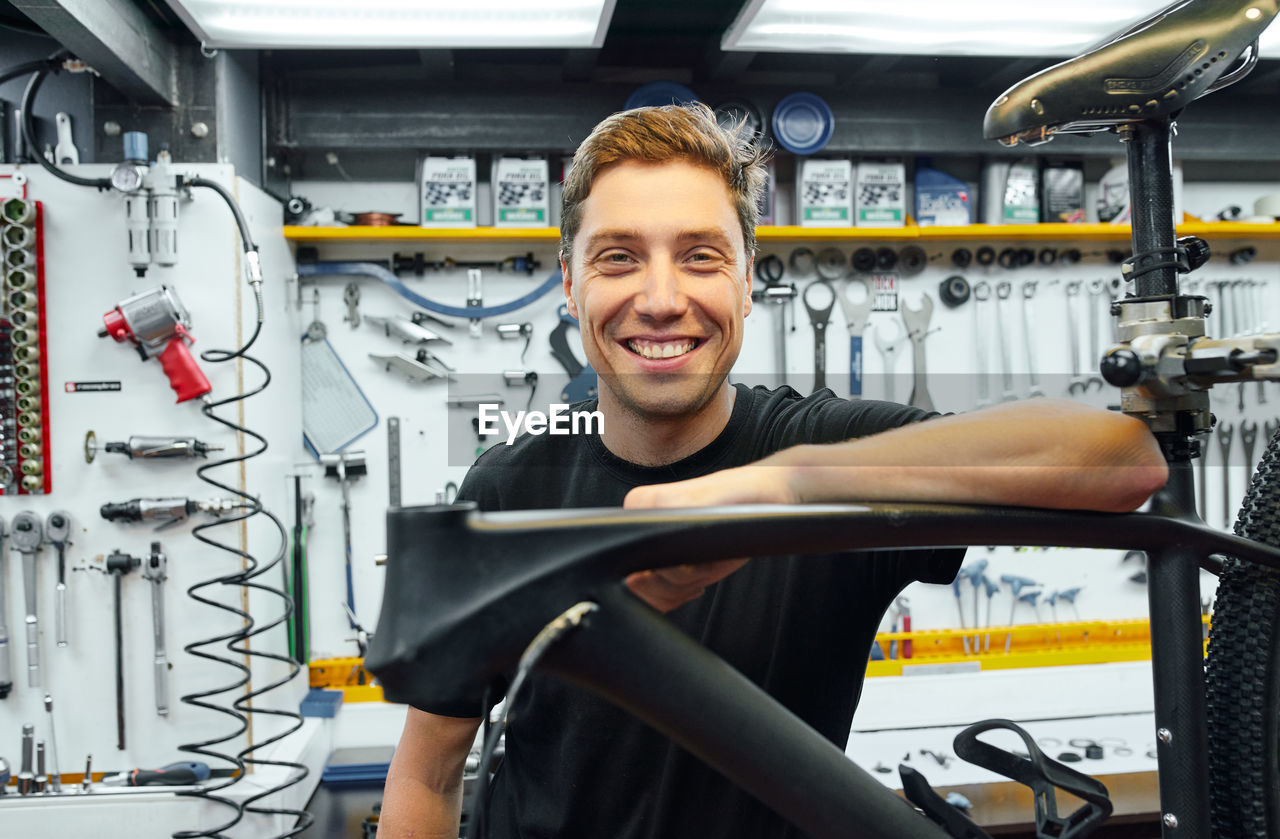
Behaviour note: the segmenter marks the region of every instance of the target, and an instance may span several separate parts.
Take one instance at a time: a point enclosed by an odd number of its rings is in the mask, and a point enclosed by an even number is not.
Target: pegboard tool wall
[[[342,290],[349,277],[330,277],[304,285],[303,321],[312,318],[310,287],[320,290],[319,310],[330,339],[380,413],[379,426],[352,447],[366,451],[369,474],[352,486],[355,599],[361,622],[374,627],[383,583],[372,557],[385,549],[379,518],[387,500],[386,417],[394,414],[402,423],[402,496],[405,504],[431,503],[447,481],[462,482],[476,439],[467,421],[475,412],[444,407],[447,395],[497,392],[512,411],[524,408],[528,389],[505,387],[500,372],[521,367],[541,374],[534,409],[554,401],[563,373],[549,351],[547,337],[557,322],[558,291],[497,321],[529,321],[535,332],[523,366],[519,359],[522,342],[499,341],[487,320],[481,340],[469,339],[464,325],[446,334],[454,345],[435,352],[460,370],[458,382],[408,383],[366,358],[399,345],[374,327],[345,325]],[[1090,302],[1088,283],[1120,275],[1104,254],[1124,243],[1027,241],[1029,247],[1079,248],[1087,254],[1079,264],[1006,269],[994,266],[957,272],[950,264],[951,251],[988,242],[923,243],[930,260],[919,275],[899,279],[900,301],[917,309],[925,292],[935,300],[927,346],[930,390],[940,411],[962,411],[974,408],[976,357],[973,300],[953,310],[938,303],[938,285],[945,277],[962,272],[972,284],[1010,282],[1011,294],[1002,315],[1017,396],[1026,398],[1028,383],[1020,289],[1028,281],[1038,285],[1027,312],[1042,382],[1049,396],[1066,396],[1071,377],[1066,284],[1082,281],[1082,297],[1075,300],[1081,370],[1090,347],[1082,313],[1096,304],[1100,345],[1108,346],[1110,330],[1100,298]],[[1142,567],[1122,551],[973,549],[967,561],[989,559],[988,577],[1015,574],[1036,580],[1046,593],[1083,586],[1075,604],[1018,606],[1014,622],[1143,617],[1146,613],[1146,588],[1130,580]],[[316,499],[316,526],[308,535],[313,611],[312,657],[355,654],[341,606],[345,597],[339,491],[334,481],[310,480]],[[528,292],[551,272],[556,248],[544,242],[481,243],[460,240],[387,243],[328,242],[318,245],[321,260],[389,258],[391,254],[423,251],[426,259],[497,259],[531,250],[543,266],[532,276],[484,271],[485,304],[504,302]],[[1213,297],[1217,282],[1252,278],[1261,308],[1280,312],[1280,248],[1274,240],[1247,241],[1218,241],[1214,259],[1196,275],[1199,291]],[[747,320],[746,339],[733,380],[775,385],[776,311],[759,302]],[[957,602],[951,587],[918,585],[907,591],[916,629],[958,626]],[[803,390],[812,381],[814,338],[804,307],[797,299],[788,318],[788,382]],[[904,335],[900,312],[874,312],[864,342],[864,396],[877,399],[885,394],[884,362],[875,345],[875,334]],[[837,305],[826,334],[827,382],[837,393],[848,394],[848,344],[844,320]],[[427,272],[420,280],[407,275],[402,280],[420,294],[453,305],[465,304],[465,272]],[[413,308],[378,281],[361,279],[360,311],[375,315],[408,314]],[[787,262],[793,247],[839,247],[847,255],[862,245],[902,247],[900,242],[859,242],[853,229],[848,242],[762,242],[759,258],[772,254]],[[993,309],[981,311],[978,333],[985,339],[992,398],[999,401],[1002,385]],[[1004,585],[992,601],[980,597],[979,623],[1007,623],[1011,597]],[[1223,469],[1209,468],[1208,509],[1211,524],[1223,524]],[[903,341],[896,362],[895,397],[904,402],[910,397],[911,346]],[[1228,507],[1238,503],[1247,475],[1238,446],[1228,469]],[[1259,422],[1278,412],[1257,404],[1255,386],[1249,386],[1245,414]],[[1246,244],[1258,247],[1258,258],[1244,266],[1230,264],[1225,255]],[[1234,388],[1215,395],[1215,411],[1224,418],[1236,411]],[[1082,398],[1101,407],[1119,401],[1114,391],[1093,387]],[[972,625],[973,590],[967,583],[961,591],[966,625]],[[1280,406],[1280,391],[1269,385],[1266,391],[1272,407]],[[1026,678],[1053,682],[1052,667]],[[1204,596],[1212,596],[1213,577],[1203,575]],[[813,278],[785,275],[803,289]],[[581,349],[571,331],[570,343],[581,361]],[[1019,708],[1007,707],[1000,712],[1018,717]],[[1009,243],[991,242],[998,251]]]
[[[71,545],[68,549],[68,647],[56,647],[53,622],[57,553],[46,543],[37,561],[43,687],[27,687],[22,570],[20,556],[6,545],[4,564],[14,683],[12,694],[0,703],[0,752],[13,762],[19,753],[21,725],[33,722],[39,739],[50,739],[42,696],[53,695],[61,772],[82,772],[86,753],[93,753],[95,772],[161,765],[179,759],[178,745],[234,732],[231,718],[179,703],[180,695],[234,682],[236,671],[183,653],[183,645],[240,628],[240,619],[187,598],[188,586],[241,569],[240,557],[199,544],[191,535],[192,526],[210,520],[202,514],[156,533],[152,523],[115,524],[99,517],[100,505],[134,498],[182,496],[200,500],[225,495],[194,477],[198,461],[140,461],[100,451],[92,464],[84,461],[85,432],[93,430],[100,446],[138,434],[194,436],[233,455],[240,451],[238,436],[200,414],[198,399],[178,405],[157,360],[142,362],[131,348],[97,336],[104,314],[129,295],[166,283],[174,288],[191,314],[195,354],[210,348],[236,348],[253,331],[253,297],[241,274],[238,235],[227,206],[208,189],[195,190],[193,200],[181,202],[178,232],[179,261],[175,267],[152,266],[144,279],[135,276],[126,259],[125,220],[121,195],[67,184],[27,165],[28,197],[43,202],[53,494],[0,497],[0,515],[10,522],[18,511],[32,510],[43,522],[54,509],[72,513]],[[180,171],[216,180],[236,192],[262,253],[266,326],[252,354],[268,363],[275,381],[264,395],[219,410],[264,435],[271,446],[263,456],[215,472],[216,478],[260,497],[265,506],[288,521],[291,497],[283,477],[299,457],[298,325],[296,309],[286,304],[293,260],[279,233],[280,205],[222,165],[177,165]],[[116,749],[112,578],[81,569],[116,549],[143,558],[157,539],[168,557],[165,597],[170,709],[166,719],[157,715],[153,683],[153,638],[150,584],[136,571],[122,579],[126,750]],[[253,553],[261,563],[271,560],[278,543],[275,529],[259,515],[242,533],[238,524],[208,534]],[[250,365],[200,363],[219,398],[261,381]],[[305,672],[296,682],[259,700],[259,706],[295,708],[306,689]],[[248,609],[263,624],[281,610],[277,599],[254,591]],[[67,392],[67,382],[119,381],[119,392]],[[284,675],[281,665],[253,661],[255,685]],[[253,638],[252,647],[285,651],[283,629]],[[253,740],[261,741],[281,725],[263,714],[253,718]],[[239,607],[241,590],[226,588],[209,597]],[[82,176],[105,177],[109,165],[75,166]],[[232,754],[247,744],[243,735],[226,746]],[[279,586],[278,570],[265,581]]]

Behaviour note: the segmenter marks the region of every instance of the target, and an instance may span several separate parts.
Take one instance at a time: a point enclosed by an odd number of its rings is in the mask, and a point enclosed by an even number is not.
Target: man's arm
[[[465,762],[481,723],[482,718],[458,718],[435,715],[409,707],[402,734],[388,771],[379,823],[379,835],[399,839],[410,837],[417,839],[458,839],[461,812],[462,784]]]
[[[762,503],[809,503],[867,501],[946,502],[1125,512],[1134,510],[1167,481],[1167,466],[1155,440],[1141,420],[1063,400],[1034,399],[908,425],[871,436],[827,445],[803,445],[783,450],[759,462],[691,480],[636,488],[624,499],[626,508],[689,507]],[[738,569],[745,560],[723,561],[638,572],[626,580],[633,593],[665,612],[699,596],[706,587]]]
[[[871,436],[827,445],[803,445],[789,448],[753,464],[678,483],[637,488],[626,497],[627,508],[676,507],[752,503],[816,503],[850,501],[902,501],[967,503],[1123,512],[1136,509],[1167,480],[1167,466],[1153,436],[1140,420],[1063,400],[1034,399],[908,425]]]

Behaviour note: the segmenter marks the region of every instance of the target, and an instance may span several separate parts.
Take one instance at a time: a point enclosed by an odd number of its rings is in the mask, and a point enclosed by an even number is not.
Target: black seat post
[[[1136,276],[1134,294],[1140,298],[1175,296],[1178,292],[1177,269],[1172,263],[1176,243],[1176,222],[1174,218],[1173,173],[1171,145],[1173,126],[1172,120],[1161,119],[1130,123],[1120,127],[1121,136],[1127,144],[1128,171],[1131,202],[1133,265],[1136,272],[1151,263],[1162,262],[1169,264]]]

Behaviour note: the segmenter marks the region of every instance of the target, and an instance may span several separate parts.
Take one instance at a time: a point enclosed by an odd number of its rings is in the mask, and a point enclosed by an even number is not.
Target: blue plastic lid
[[[700,101],[697,95],[687,87],[678,83],[670,81],[656,81],[641,86],[631,93],[623,107],[627,110],[640,107],[662,106]]]
[[[797,155],[809,155],[820,151],[830,140],[834,126],[834,116],[826,101],[813,94],[801,92],[786,96],[776,106],[772,115],[773,134],[783,148]]]

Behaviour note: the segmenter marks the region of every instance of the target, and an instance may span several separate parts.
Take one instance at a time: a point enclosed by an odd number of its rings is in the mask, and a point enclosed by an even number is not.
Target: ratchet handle
[[[4,624],[0,622],[0,699],[6,698],[11,690],[12,686],[12,681],[8,629]]]
[[[158,652],[154,662],[156,710],[159,716],[167,716],[169,711],[167,699],[168,692],[167,687],[167,678],[168,666],[163,652]]]
[[[212,386],[193,358],[183,337],[187,333],[181,333],[169,341],[164,351],[160,353],[159,360],[172,388],[177,395],[178,403],[203,396],[212,390]]]
[[[850,344],[850,397],[861,397],[863,390],[863,339],[861,335],[851,335],[849,339]]]
[[[66,626],[66,599],[67,587],[64,582],[58,582],[55,588],[55,618],[57,641],[57,646],[62,647],[68,646]]]
[[[37,687],[41,686],[39,643],[39,628],[37,610],[36,573],[35,552],[23,553],[24,586],[26,606],[27,668],[29,687]]]

